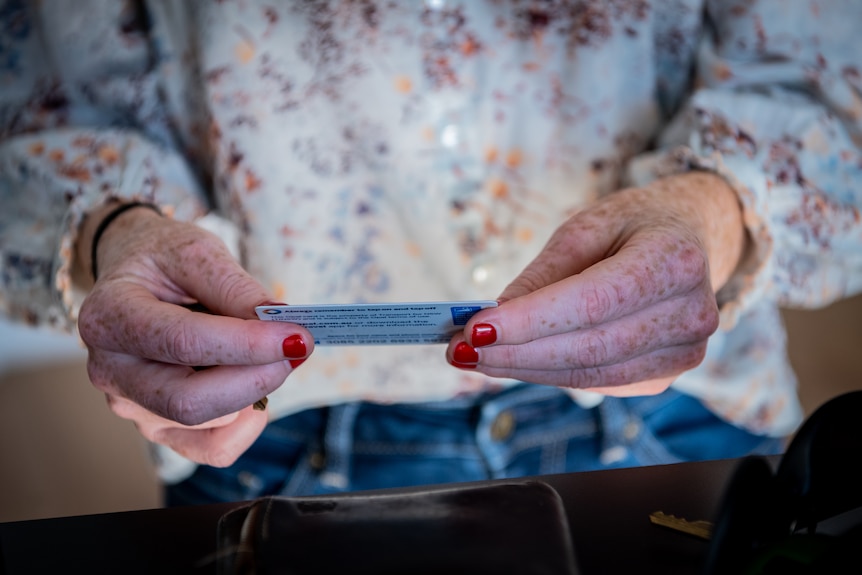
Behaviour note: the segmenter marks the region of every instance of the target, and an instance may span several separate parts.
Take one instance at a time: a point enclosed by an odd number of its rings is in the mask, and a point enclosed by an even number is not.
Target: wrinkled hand
[[[708,338],[718,327],[719,315],[715,293],[734,272],[747,240],[736,193],[718,176],[697,172],[658,180],[648,187],[621,190],[573,216],[557,230],[541,253],[501,294],[499,307],[478,312],[449,344],[446,357],[452,365],[493,376],[564,387],[587,389],[611,395],[640,395],[661,393],[683,372],[698,365],[704,357]]]
[[[88,372],[93,385],[105,393],[112,411],[132,421],[147,439],[168,446],[191,460],[217,466],[228,466],[252,444],[267,423],[267,414],[250,406],[279,387],[295,367],[312,352],[313,339],[307,331],[295,324],[256,321],[253,308],[272,299],[238,264],[218,237],[192,224],[178,222],[139,207],[123,213],[109,225],[98,244],[99,277],[82,306],[78,320],[79,333],[89,349]],[[82,266],[88,263],[88,238],[99,219],[95,213],[84,225],[77,253]],[[198,303],[212,313],[193,312],[185,306]]]

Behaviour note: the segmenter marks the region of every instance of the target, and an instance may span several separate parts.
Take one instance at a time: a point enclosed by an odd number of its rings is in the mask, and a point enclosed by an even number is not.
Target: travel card
[[[256,307],[256,313],[261,320],[289,322],[303,326],[313,334],[316,345],[379,345],[448,343],[453,335],[462,329],[469,319],[480,310],[497,306],[497,302],[492,300],[463,301],[305,305],[266,305]]]

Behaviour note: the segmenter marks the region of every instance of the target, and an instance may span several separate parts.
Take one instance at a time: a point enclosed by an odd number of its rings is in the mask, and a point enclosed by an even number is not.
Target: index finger
[[[609,322],[700,287],[709,277],[704,257],[695,246],[679,246],[656,255],[656,242],[633,240],[612,256],[589,267],[582,272],[538,288],[524,295],[504,301],[496,308],[489,308],[474,315],[465,327],[464,334],[470,344],[475,347],[493,344],[518,344]],[[539,257],[533,264],[543,264]]]
[[[189,366],[238,365],[260,365],[288,359],[303,359],[313,351],[314,339],[305,328],[294,324],[279,322],[264,322],[257,319],[245,319],[195,312],[180,306],[160,301],[142,286],[130,284],[120,291],[124,294],[120,302],[115,296],[109,297],[102,291],[94,291],[82,309],[78,322],[79,332],[88,346],[169,364]]]

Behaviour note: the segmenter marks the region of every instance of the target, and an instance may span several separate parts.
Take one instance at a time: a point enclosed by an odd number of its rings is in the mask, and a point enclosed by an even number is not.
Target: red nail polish
[[[301,335],[296,334],[285,338],[282,344],[283,355],[289,359],[301,359],[307,357],[307,349],[304,341]]]
[[[471,340],[474,347],[480,347],[489,345],[495,343],[497,338],[497,334],[493,325],[484,323],[473,325],[472,332],[472,336]]]
[[[293,369],[295,369],[305,362],[307,358],[304,358],[300,359],[295,359],[289,360],[289,363]]]
[[[464,369],[476,369],[477,366],[474,364],[462,364],[451,360],[450,365],[451,365],[457,368]]]
[[[475,349],[465,342],[461,342],[454,347],[453,356],[453,362],[461,364],[477,364],[479,360],[478,352]]]
[[[258,305],[261,306],[285,306],[289,304],[282,302],[280,302],[268,301],[260,304]]]

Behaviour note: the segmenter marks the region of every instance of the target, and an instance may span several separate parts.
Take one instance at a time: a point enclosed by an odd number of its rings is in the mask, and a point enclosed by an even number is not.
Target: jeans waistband
[[[590,437],[596,434],[601,411],[606,411],[605,407],[587,410],[578,407],[570,395],[558,388],[526,384],[512,387],[498,393],[458,398],[451,401],[381,406],[359,403],[343,404],[329,408],[322,444],[325,454],[325,467],[319,475],[319,481],[329,488],[342,489],[349,485],[352,456],[356,453],[366,454],[375,450],[381,453],[407,449],[412,453],[422,453],[427,456],[449,456],[459,453],[482,459],[489,478],[503,477],[511,460],[523,451],[545,445],[560,445],[559,457],[565,457],[565,444],[574,437]],[[424,414],[434,417],[434,423],[428,423],[425,437],[411,436],[410,443],[405,447],[404,438],[396,435],[388,437],[376,435],[372,437],[357,431],[357,419],[366,414],[372,415],[375,410],[396,411],[419,422]],[[602,431],[608,444],[623,433],[625,418],[614,415],[604,418]],[[550,472],[559,466],[550,460],[546,468]],[[552,447],[544,457],[555,459]],[[458,428],[465,428],[462,434],[448,433]],[[449,426],[444,433],[439,426]]]

